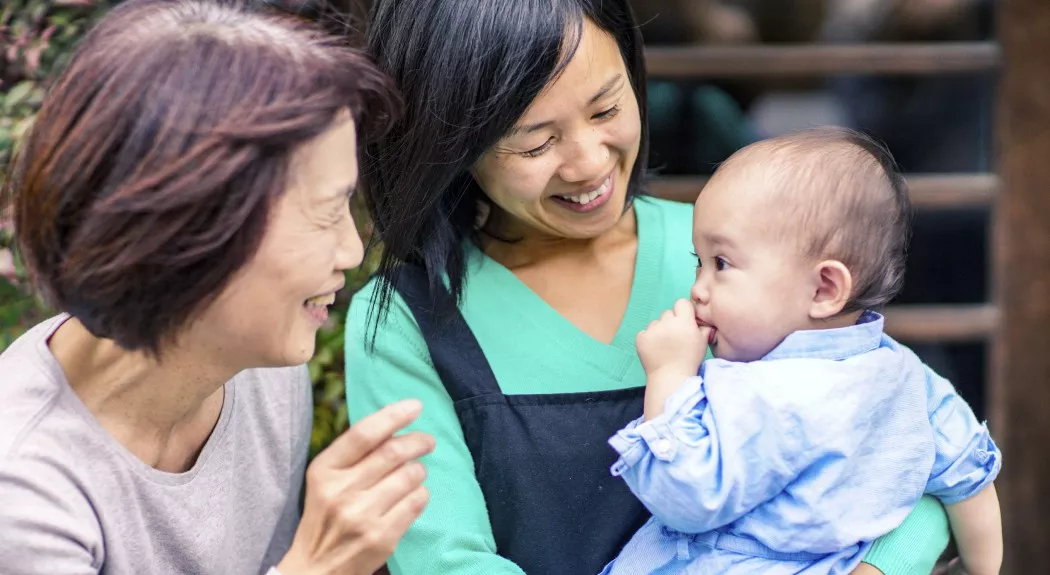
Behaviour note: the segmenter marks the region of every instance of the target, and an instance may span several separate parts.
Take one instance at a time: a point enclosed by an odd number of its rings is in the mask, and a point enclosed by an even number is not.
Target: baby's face
[[[693,243],[698,259],[696,278],[691,293],[698,323],[715,328],[711,352],[717,357],[735,361],[755,361],[772,351],[789,333],[810,327],[809,311],[816,289],[812,262],[803,255],[793,239],[785,236],[784,230],[792,231],[776,219],[785,206],[771,205],[771,199],[779,196],[761,188],[770,184],[760,173],[729,170],[717,173],[700,194],[694,209]]]

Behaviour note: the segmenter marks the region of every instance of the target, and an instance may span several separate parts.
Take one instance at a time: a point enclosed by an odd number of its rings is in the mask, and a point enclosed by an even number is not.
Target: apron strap
[[[445,317],[438,316],[435,294],[431,293],[430,282],[424,269],[419,265],[405,264],[392,271],[387,277],[411,311],[426,343],[434,366],[452,400],[457,402],[484,394],[500,394],[501,390],[487,360],[476,339],[459,310],[455,309]],[[443,284],[439,284],[440,289],[449,295]]]

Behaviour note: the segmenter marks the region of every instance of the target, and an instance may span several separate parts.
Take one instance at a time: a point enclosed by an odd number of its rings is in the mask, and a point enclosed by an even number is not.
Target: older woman
[[[690,291],[695,261],[690,253],[691,207],[643,197],[648,155],[644,59],[640,31],[625,0],[480,0],[379,0],[369,44],[381,67],[401,84],[407,114],[366,152],[365,190],[386,249],[382,277],[356,296],[350,310],[346,341],[348,407],[355,420],[406,396],[420,398],[426,408],[414,427],[437,436],[437,450],[425,459],[434,499],[397,548],[390,565],[393,574],[597,574],[648,516],[644,508],[609,470],[616,454],[605,443],[616,430],[641,414],[645,377],[634,346],[635,334]],[[928,573],[948,538],[943,508],[925,499],[902,526],[878,542],[857,572]]]
[[[420,413],[418,401],[394,405],[361,422],[316,458],[305,473],[312,409],[310,384],[303,364],[314,352],[314,339],[347,269],[360,264],[363,250],[347,205],[357,182],[357,132],[382,130],[399,106],[386,78],[361,56],[300,21],[205,0],[130,1],[115,10],[89,35],[43,104],[12,181],[17,236],[33,277],[62,314],[32,328],[0,356],[0,567],[4,574],[249,574],[373,573],[428,501],[418,457],[432,448],[432,439],[421,434],[392,435]],[[305,474],[305,509],[300,520],[300,494]]]

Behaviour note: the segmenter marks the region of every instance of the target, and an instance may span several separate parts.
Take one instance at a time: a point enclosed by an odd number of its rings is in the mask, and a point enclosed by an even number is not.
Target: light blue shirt
[[[949,382],[929,369],[915,354],[883,333],[883,317],[867,311],[856,325],[844,328],[794,332],[759,362],[739,363],[718,359],[705,361],[698,376],[688,379],[666,402],[663,414],[647,422],[639,417],[608,441],[620,455],[611,472],[621,476],[653,515],[603,573],[637,575],[643,573],[736,574],[765,573],[849,573],[859,562],[874,540],[899,526],[925,492],[949,505],[977,494],[994,480],[1001,467],[1001,456],[987,430]]]

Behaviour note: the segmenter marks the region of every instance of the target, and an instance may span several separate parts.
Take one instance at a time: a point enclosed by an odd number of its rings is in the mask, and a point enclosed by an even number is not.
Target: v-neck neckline
[[[661,212],[642,198],[634,200],[633,215],[636,219],[637,248],[635,256],[634,271],[629,298],[622,320],[611,342],[606,343],[591,336],[571,322],[534,291],[509,269],[490,257],[479,249],[475,249],[480,265],[477,270],[484,279],[475,276],[470,280],[496,283],[493,292],[497,292],[506,306],[521,307],[533,314],[528,320],[538,328],[545,330],[548,337],[578,360],[586,361],[614,374],[622,375],[636,358],[635,337],[654,315],[658,295],[655,288],[659,283],[659,276],[664,258],[664,244],[660,239],[661,229]]]

